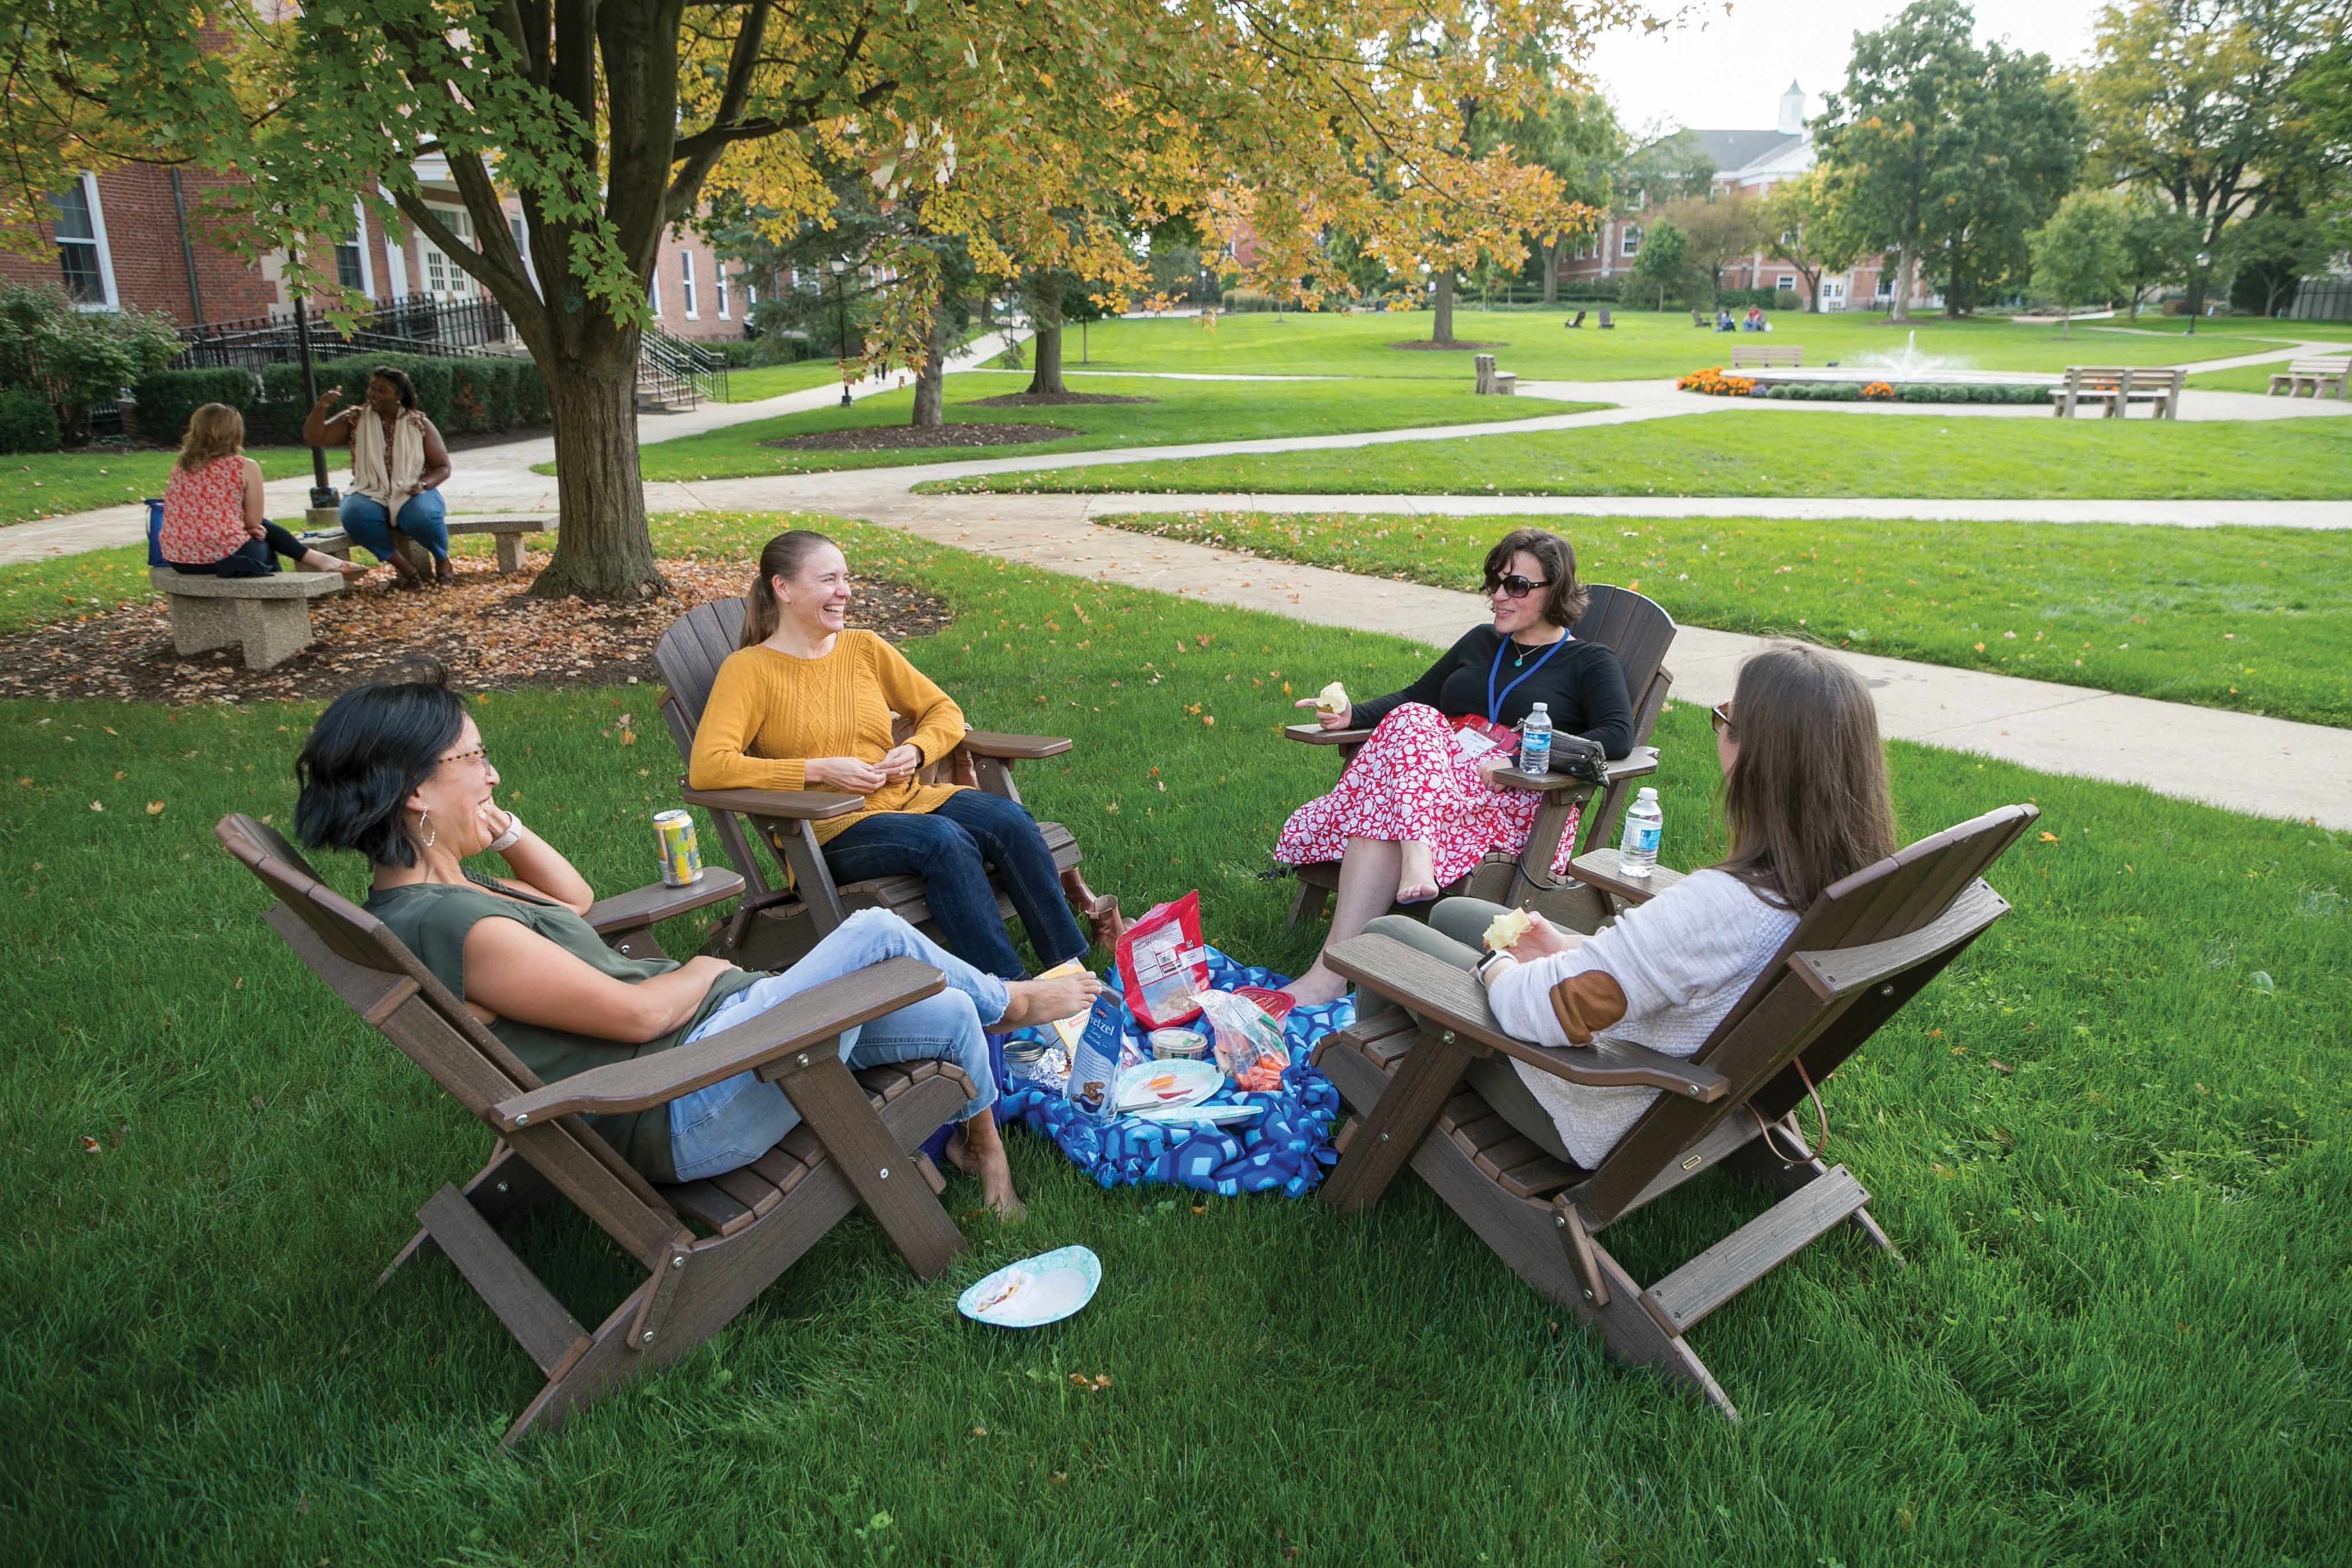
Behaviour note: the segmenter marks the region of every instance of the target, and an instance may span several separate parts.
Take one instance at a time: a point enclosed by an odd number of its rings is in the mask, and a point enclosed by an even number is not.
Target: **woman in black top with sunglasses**
[[[1493,787],[1492,774],[1511,764],[1515,738],[1491,742],[1486,731],[1516,729],[1538,702],[1545,704],[1556,733],[1581,735],[1618,759],[1632,750],[1633,717],[1621,669],[1609,648],[1572,638],[1569,629],[1588,603],[1568,541],[1546,531],[1521,528],[1504,536],[1486,557],[1484,576],[1493,620],[1468,632],[1411,686],[1375,700],[1318,713],[1322,728],[1372,730],[1332,792],[1298,808],[1283,829],[1274,853],[1286,865],[1339,862],[1339,888],[1328,946],[1356,935],[1395,903],[1427,903],[1493,851],[1515,857],[1525,846],[1541,797],[1532,793]],[[1328,1002],[1344,993],[1347,984],[1320,958],[1287,989],[1303,1005]],[[1556,874],[1572,855],[1577,823],[1572,816],[1554,859]]]

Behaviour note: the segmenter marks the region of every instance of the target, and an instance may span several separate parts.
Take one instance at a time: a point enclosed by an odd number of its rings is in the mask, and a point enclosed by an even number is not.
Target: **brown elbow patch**
[[[1571,1044],[1587,1045],[1596,1034],[1622,1019],[1627,1010],[1626,997],[1616,980],[1605,972],[1595,970],[1579,973],[1557,984],[1549,992],[1549,1001],[1557,1019]]]

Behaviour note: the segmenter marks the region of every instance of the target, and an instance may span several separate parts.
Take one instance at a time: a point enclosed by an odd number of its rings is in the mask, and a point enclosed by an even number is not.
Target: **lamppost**
[[[2211,259],[2210,252],[2201,249],[2193,259],[2197,271],[2197,284],[2193,293],[2193,308],[2190,311],[2187,335],[2195,335],[2198,316],[2203,309],[2208,271]]]
[[[316,406],[318,394],[307,310],[307,293],[299,291],[294,295],[296,337],[305,397],[309,405]],[[338,493],[329,483],[329,469],[323,448],[311,447],[314,483],[310,490],[310,508],[312,512],[331,511],[338,507]],[[300,276],[299,256],[289,251],[289,262],[295,265],[298,282]]]
[[[843,380],[841,405],[846,408],[852,405],[852,398],[847,352],[845,275],[849,264],[845,259],[835,258],[828,264],[835,285],[837,311],[837,348]]]

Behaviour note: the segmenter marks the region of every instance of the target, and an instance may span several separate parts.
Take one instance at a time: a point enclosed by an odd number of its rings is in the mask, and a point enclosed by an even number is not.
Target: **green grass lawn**
[[[130,450],[93,448],[72,452],[0,455],[0,526],[131,502],[162,495],[176,454],[169,450]],[[293,478],[311,471],[310,447],[249,447],[267,479]],[[330,455],[331,474],[338,466]]]
[[[1906,1266],[1832,1234],[1692,1333],[1748,1420],[1736,1428],[1659,1380],[1612,1367],[1408,1176],[1375,1215],[1341,1219],[1311,1202],[1096,1188],[1025,1134],[1011,1141],[1032,1220],[1015,1232],[966,1219],[976,1250],[933,1283],[913,1282],[867,1222],[848,1220],[714,1342],[512,1456],[496,1439],[538,1378],[447,1264],[432,1259],[371,1290],[419,1202],[477,1167],[488,1138],[305,972],[260,921],[265,895],[209,837],[223,811],[290,814],[289,764],[315,706],[0,705],[8,753],[5,1005],[34,1026],[0,1061],[17,1219],[0,1246],[14,1315],[0,1353],[0,1429],[10,1447],[0,1561],[64,1563],[2317,1563],[2336,1556],[2352,1479],[2347,1046],[2352,838],[1911,745],[1890,748],[1902,822],[1914,835],[2024,798],[2046,816],[1992,878],[2017,907],[1831,1084],[1831,1152],[1867,1185]],[[908,651],[986,727],[1073,734],[1076,751],[1021,774],[1033,806],[1077,827],[1093,881],[1135,908],[1198,887],[1212,941],[1279,965],[1303,962],[1312,937],[1283,930],[1290,887],[1256,879],[1279,818],[1331,777],[1328,755],[1279,741],[1285,686],[1401,684],[1427,649],[1080,581],[841,524],[860,571],[920,581],[952,599],[961,619]],[[478,710],[511,799],[605,891],[646,879],[646,813],[668,802],[677,764],[646,689],[496,693]],[[1003,1261],[1073,1241],[1102,1256],[1102,1293],[1069,1323],[1017,1336],[954,1317],[955,1293]],[[1751,1189],[1711,1177],[1609,1233],[1635,1274],[1653,1276],[1764,1206]],[[1714,763],[1703,713],[1676,706],[1660,724],[1668,860],[1702,860]],[[602,1314],[629,1283],[614,1250],[565,1217],[531,1225],[519,1244],[579,1311]],[[671,548],[743,549],[779,520],[698,518],[663,531]]]
[[[946,414],[949,424],[1036,424],[1070,428],[1078,434],[1045,441],[861,451],[791,449],[762,446],[768,440],[832,430],[906,425],[911,414],[911,389],[878,395],[853,404],[753,422],[647,445],[641,448],[641,467],[647,480],[682,480],[942,462],[1055,452],[1524,419],[1576,413],[1607,405],[1474,396],[1469,387],[1306,382],[1229,383],[1094,375],[1072,378],[1070,387],[1080,393],[1152,398],[1148,404],[975,407],[975,400],[1021,392],[1027,384],[1017,375],[970,372],[948,379]],[[551,462],[535,471],[553,473]]]
[[[2056,372],[2072,363],[2160,364],[2253,353],[2273,346],[2263,335],[2280,322],[2211,322],[2193,337],[2148,323],[2142,332],[2092,332],[2081,328],[2062,341],[2054,329],[1991,319],[1950,321],[1928,316],[1899,327],[1869,313],[1814,315],[1776,310],[1768,339],[1695,330],[1687,313],[1612,309],[1617,325],[1606,333],[1597,330],[1597,307],[1588,305],[1545,311],[1455,311],[1456,338],[1496,342],[1498,365],[1527,379],[1610,380],[1673,376],[1727,362],[1733,343],[1801,347],[1808,365],[1835,361],[1851,365],[1900,353],[1916,340],[1916,352],[1965,368]],[[1429,338],[1434,318],[1425,311],[1354,315],[1252,313],[1221,316],[1211,332],[1192,318],[1097,322],[1091,329],[1090,359],[1094,369],[1258,374],[1304,374],[1469,381],[1469,352],[1408,351],[1391,345]],[[1590,312],[1583,329],[1565,331],[1561,322],[1579,307]]]
[[[725,400],[730,403],[753,402],[815,386],[839,384],[839,371],[836,362],[828,359],[802,361],[791,363],[730,369],[728,374],[728,395]]]
[[[2186,383],[2189,387],[2201,390],[2231,391],[2267,395],[2272,376],[2287,372],[2289,361],[2278,362],[2194,374]],[[2346,342],[2330,350],[2300,354],[2296,358],[2337,359],[2352,354],[2352,342]]]
[[[1128,514],[1095,520],[1135,531],[1248,550],[1271,558],[1475,592],[1486,550],[1508,528],[1528,523],[1558,529],[1571,540],[1585,580],[1632,586],[1662,603],[1679,623],[1758,635],[1790,636],[1886,656],[2340,726],[2352,726],[2352,534],[2308,530],[1852,520],[1552,518],[1186,512]]]
[[[922,486],[945,491],[1643,496],[1921,497],[1967,499],[2333,499],[2352,495],[2352,421],[2338,419],[2185,424],[2151,420],[2058,420],[1844,413],[1832,406],[1736,409],[1597,428],[1508,434],[1362,448],[1239,455],[974,476]]]

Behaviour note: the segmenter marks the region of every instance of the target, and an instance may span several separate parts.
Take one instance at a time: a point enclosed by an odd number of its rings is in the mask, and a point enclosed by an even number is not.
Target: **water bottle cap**
[[[1541,701],[1537,701],[1532,704],[1532,711],[1538,712],[1548,712],[1547,703]]]
[[[1643,786],[1639,789],[1637,796],[1637,802],[1654,800],[1657,797],[1657,789],[1654,786]]]

